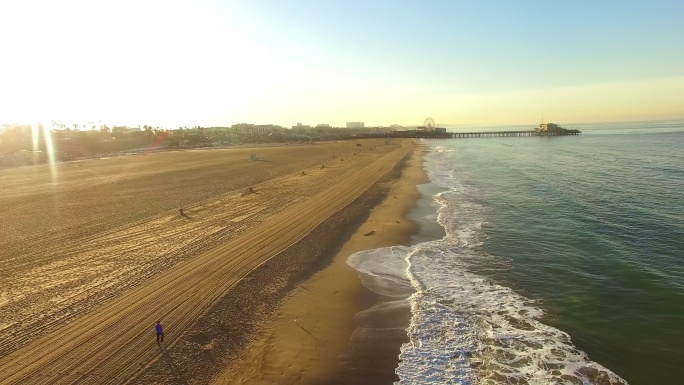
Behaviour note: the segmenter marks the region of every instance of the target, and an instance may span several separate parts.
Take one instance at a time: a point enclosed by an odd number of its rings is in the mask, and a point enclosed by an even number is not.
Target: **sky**
[[[149,0],[56,1],[0,0],[0,123],[46,123],[59,120],[66,124],[150,125],[168,128],[183,126],[226,126],[242,122],[290,126],[299,124],[344,126],[347,121],[363,121],[368,126],[397,124],[414,127],[430,116],[440,126],[538,124],[541,118],[561,125],[588,122],[684,119],[684,1],[642,0],[561,1],[449,1],[355,0],[345,1],[299,0],[201,1]]]

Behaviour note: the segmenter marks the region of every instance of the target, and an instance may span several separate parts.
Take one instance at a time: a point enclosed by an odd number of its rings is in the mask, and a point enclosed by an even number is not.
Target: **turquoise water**
[[[681,384],[684,360],[684,122],[655,122],[576,126],[584,132],[580,137],[464,139],[429,143],[449,150],[447,161],[451,163],[454,178],[471,193],[460,194],[460,198],[478,205],[482,221],[479,252],[488,257],[471,263],[468,269],[537,302],[537,306],[546,312],[542,322],[568,333],[576,347],[587,353],[590,359],[610,369],[631,384]]]
[[[597,384],[668,385],[681,384],[684,351],[684,122],[652,122],[576,126],[583,131],[582,136],[427,140],[426,164],[431,183],[420,188],[433,194],[421,200],[419,221],[425,230],[439,224],[444,230],[416,240],[417,244],[364,251],[351,256],[348,263],[363,273],[365,287],[401,302],[408,296],[411,319],[396,371],[400,385],[432,383],[467,384]],[[434,211],[424,209],[431,201]]]

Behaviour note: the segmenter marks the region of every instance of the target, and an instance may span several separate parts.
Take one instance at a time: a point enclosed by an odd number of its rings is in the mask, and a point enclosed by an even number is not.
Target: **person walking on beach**
[[[164,336],[163,329],[161,324],[160,321],[157,321],[157,323],[155,327],[157,339],[157,343],[158,345],[163,342]]]

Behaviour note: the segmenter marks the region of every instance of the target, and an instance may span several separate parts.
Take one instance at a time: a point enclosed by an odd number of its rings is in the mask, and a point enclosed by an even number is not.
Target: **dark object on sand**
[[[156,335],[157,339],[157,344],[159,345],[163,342],[164,336],[162,325],[161,326],[160,321],[157,321],[157,323],[155,326]]]
[[[180,208],[179,211],[179,215],[184,218],[188,219],[192,219],[185,213],[183,208]]]
[[[253,187],[249,187],[249,193],[254,193]]]
[[[371,231],[367,233],[363,235],[365,236],[371,236],[375,234],[375,231]]]

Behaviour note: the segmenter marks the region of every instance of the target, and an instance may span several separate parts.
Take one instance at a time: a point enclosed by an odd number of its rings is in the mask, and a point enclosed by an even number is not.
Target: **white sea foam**
[[[411,307],[412,317],[408,332],[410,341],[402,346],[397,372],[401,385],[430,383],[443,384],[626,384],[626,382],[607,369],[589,359],[586,354],[575,347],[565,332],[539,322],[544,313],[539,305],[507,288],[469,271],[474,262],[506,267],[507,261],[503,256],[488,256],[480,250],[485,208],[479,206],[467,198],[477,193],[458,182],[448,161],[439,156],[448,155],[444,147],[434,152],[435,169],[430,172],[431,181],[448,190],[434,197],[441,204],[437,220],[445,228],[446,236],[442,239],[423,243],[410,247],[394,247],[365,251],[350,257],[348,263],[360,271],[365,286],[384,295],[404,297],[413,292],[408,299]]]
[[[394,246],[386,248],[366,250],[355,254],[349,257],[347,264],[357,270],[364,285],[374,292],[385,296],[399,298],[406,298],[414,292],[413,288],[406,274],[406,257],[411,249],[403,246]]]

